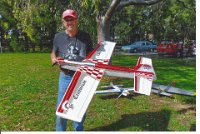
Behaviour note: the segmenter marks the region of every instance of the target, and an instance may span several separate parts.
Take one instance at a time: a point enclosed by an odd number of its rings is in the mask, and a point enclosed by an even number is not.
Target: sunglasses
[[[77,20],[73,18],[65,18],[67,19],[63,19],[67,22]]]

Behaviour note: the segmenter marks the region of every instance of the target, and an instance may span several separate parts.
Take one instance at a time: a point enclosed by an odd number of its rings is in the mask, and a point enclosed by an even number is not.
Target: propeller
[[[128,96],[126,95],[130,94],[127,90],[123,89],[119,89],[121,90],[121,94],[117,97],[117,99],[123,95],[124,96]]]

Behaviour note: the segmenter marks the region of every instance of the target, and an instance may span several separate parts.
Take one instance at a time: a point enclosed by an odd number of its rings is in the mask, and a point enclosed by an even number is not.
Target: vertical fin
[[[140,57],[139,58],[136,66],[138,66],[138,67],[137,71],[139,71],[138,73],[136,72],[134,75],[134,91],[141,94],[150,95],[152,86],[153,79],[152,77],[156,76],[155,75],[155,74],[152,64],[152,60],[150,58]],[[152,75],[153,72],[153,76]]]

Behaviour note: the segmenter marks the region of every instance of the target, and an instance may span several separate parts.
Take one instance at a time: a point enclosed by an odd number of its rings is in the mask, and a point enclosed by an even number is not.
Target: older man
[[[51,54],[51,58],[52,64],[58,62],[58,58],[61,57],[69,60],[76,61],[82,61],[86,56],[92,49],[92,42],[90,37],[88,33],[78,30],[78,19],[77,12],[74,10],[68,9],[63,12],[62,17],[62,21],[65,28],[65,31],[60,32],[55,35],[53,43],[53,48]],[[75,72],[66,69],[60,68],[60,73],[58,87],[58,92],[57,107],[58,107],[61,101],[63,96],[66,91],[71,80]],[[56,118],[56,131],[66,131],[67,121],[67,120],[58,116]],[[73,123],[75,132],[76,131],[83,131],[83,124],[85,119],[85,115],[83,119],[81,122],[75,122]]]

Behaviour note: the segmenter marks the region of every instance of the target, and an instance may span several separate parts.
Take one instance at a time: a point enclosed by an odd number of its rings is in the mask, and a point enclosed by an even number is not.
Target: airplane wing
[[[57,107],[56,115],[60,116],[60,117],[80,122],[86,111],[97,87],[103,75],[104,71],[104,70],[92,68],[87,66],[81,66],[75,73],[71,82],[69,85],[68,89],[63,97],[63,98],[58,108]]]
[[[62,62],[61,68],[66,68],[72,70],[77,69],[70,84],[69,85],[68,89],[65,94],[55,114],[64,118],[80,122],[86,111],[97,87],[105,71],[104,69],[99,69],[89,66],[94,63],[108,64],[113,51],[116,43],[112,42],[104,41],[99,44],[86,58],[82,63],[78,62],[69,61],[61,60]]]
[[[156,94],[170,97],[173,97],[173,94],[172,94],[159,90],[152,89],[151,91]]]
[[[157,84],[153,83],[152,86],[152,88],[166,92],[170,93],[179,94],[191,96],[195,96],[196,94],[194,92],[188,91],[178,88],[171,86],[168,85],[168,86]]]
[[[122,92],[118,89],[109,89],[107,90],[103,90],[95,91],[95,94],[103,94],[114,93],[118,93]]]
[[[100,88],[108,89],[112,89],[114,87],[110,85],[106,86],[101,86]],[[123,85],[114,85],[117,86],[119,88],[123,88],[125,86]]]
[[[87,62],[88,61],[94,63],[100,62],[100,63],[104,64],[108,64],[113,51],[116,44],[115,42],[103,41],[105,42],[100,42],[100,44],[98,44],[98,46],[87,56],[85,60],[83,60],[83,62]]]

